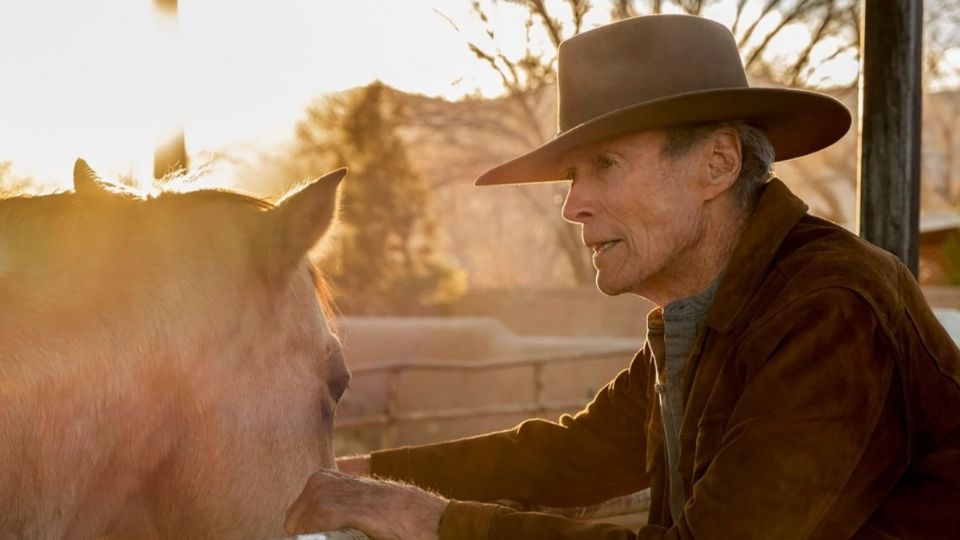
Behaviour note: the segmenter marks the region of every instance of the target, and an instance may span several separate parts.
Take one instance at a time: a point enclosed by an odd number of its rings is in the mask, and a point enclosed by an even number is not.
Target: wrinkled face
[[[606,294],[615,295],[627,292],[649,297],[676,273],[679,265],[687,264],[685,257],[702,234],[701,198],[697,190],[697,158],[672,160],[663,154],[667,135],[661,130],[643,132],[580,147],[566,156],[562,163],[563,171],[571,181],[563,210],[563,218],[581,225],[583,243],[593,251],[593,263],[597,270],[597,287]]]

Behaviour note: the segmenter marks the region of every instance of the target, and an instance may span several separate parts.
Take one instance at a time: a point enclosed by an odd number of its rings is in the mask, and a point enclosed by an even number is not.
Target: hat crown
[[[688,93],[726,88],[744,88],[749,86],[735,39],[728,29],[720,23],[699,17],[684,15],[655,15],[627,19],[579,34],[562,43],[559,49],[558,72],[558,129],[560,133],[601,116],[630,106]]]
[[[776,161],[791,159],[822,149],[840,139],[850,126],[851,116],[845,105],[825,94],[795,89],[750,87],[735,40],[724,25],[698,17],[679,15],[657,15],[627,19],[580,34],[560,44],[558,72],[558,135],[539,147],[483,173],[476,181],[477,186],[559,180],[562,157],[578,146],[637,131],[716,122],[743,122],[761,131],[773,147]]]

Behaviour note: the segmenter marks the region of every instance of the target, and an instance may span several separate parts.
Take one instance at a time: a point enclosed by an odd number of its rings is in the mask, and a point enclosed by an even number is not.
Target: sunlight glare
[[[166,122],[175,110],[172,100],[162,99],[168,89],[168,74],[171,70],[163,51],[163,33],[154,21],[150,3],[113,1],[48,3],[15,0],[3,3],[0,24],[0,73],[4,73],[4,84],[0,92],[0,160],[12,160],[15,165],[26,164],[29,173],[43,180],[69,180],[61,173],[52,178],[50,173],[72,167],[72,157],[83,156],[93,163],[111,163],[110,174],[125,174],[151,163],[153,145],[170,126]],[[126,164],[120,165],[111,158],[117,155],[127,156]],[[51,159],[68,160],[67,164],[51,163]]]
[[[504,92],[498,75],[468,50],[468,41],[517,59],[524,50],[526,10],[514,3],[483,1],[496,40],[492,42],[468,2],[434,0],[322,2],[315,0],[179,0],[179,18],[157,15],[150,0],[89,0],[81,3],[50,0],[5,0],[0,3],[0,71],[5,79],[0,91],[0,162],[12,160],[14,173],[68,188],[73,159],[82,155],[105,176],[152,177],[153,148],[182,127],[189,155],[200,158],[227,151],[232,158],[255,156],[265,148],[289,141],[306,106],[323,94],[363,85],[378,79],[400,90],[452,99],[476,95],[490,98]],[[793,54],[810,39],[803,25],[789,25],[766,51],[770,58]],[[854,58],[833,58],[815,80],[826,83],[848,80]],[[735,3],[730,1],[711,3],[705,15],[732,24]],[[760,21],[746,50],[747,54],[781,19],[776,11]],[[531,32],[535,52],[553,52],[548,38],[537,22]],[[584,22],[584,30],[607,22],[610,10],[594,7]],[[762,0],[749,0],[740,31],[759,14]],[[547,0],[548,7],[566,20],[569,7],[561,0]],[[814,60],[830,55],[819,45]]]
[[[132,175],[147,180],[152,174],[153,148],[182,126],[190,155],[229,147],[248,154],[270,142],[288,139],[305,107],[320,95],[362,85],[377,79],[404,90],[455,99],[478,91],[487,96],[502,92],[497,76],[470,54],[465,41],[483,33],[465,3],[436,0],[324,2],[312,0],[286,0],[281,3],[252,0],[180,0],[178,25],[156,14],[151,1],[109,0],[66,2],[51,0],[7,0],[0,4],[0,71],[6,80],[0,91],[0,161],[13,161],[13,171],[67,189],[73,160],[82,155],[105,176]],[[512,51],[522,39],[522,32],[503,32],[497,43]],[[458,22],[460,33],[436,10]],[[502,25],[517,28],[509,19]]]
[[[787,66],[792,66],[797,62],[802,51],[810,42],[812,38],[811,34],[808,28],[802,24],[796,23],[792,23],[784,26],[771,40],[763,56],[769,60],[774,60]]]
[[[731,2],[719,2],[706,6],[702,13],[703,16],[717,21],[730,28],[736,18],[736,4]]]

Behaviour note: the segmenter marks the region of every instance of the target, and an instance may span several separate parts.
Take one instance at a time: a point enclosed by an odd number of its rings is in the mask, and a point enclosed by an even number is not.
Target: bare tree
[[[734,19],[730,27],[744,56],[746,68],[755,74],[761,74],[775,82],[797,86],[809,86],[818,66],[841,55],[855,53],[859,50],[859,0],[736,0],[734,7]],[[703,15],[707,8],[720,2],[716,0],[645,0],[639,3],[635,0],[612,0],[611,16],[614,20],[638,15],[663,13],[666,7],[693,15]],[[795,60],[785,67],[779,58],[770,58],[771,46],[787,27],[799,23],[808,28],[811,36]],[[818,61],[811,55],[816,47],[828,40],[836,40],[837,44],[834,52]],[[750,9],[759,3],[759,10]]]
[[[426,182],[409,157],[407,142],[399,134],[406,112],[401,101],[394,98],[395,91],[379,81],[339,95],[331,95],[309,107],[305,119],[296,125],[300,156],[319,164],[320,171],[332,164],[350,164],[352,180],[340,190],[345,202],[340,215],[338,232],[333,238],[328,274],[341,295],[338,300],[344,312],[352,314],[413,314],[434,313],[461,294],[460,274],[436,255],[436,226],[426,211],[430,195]]]
[[[528,15],[523,24],[526,47],[521,57],[510,57],[497,44],[497,30],[492,26],[488,8],[478,0],[471,2],[474,14],[485,26],[486,44],[471,41],[466,44],[480,61],[488,65],[500,78],[508,100],[510,114],[519,121],[505,123],[499,113],[492,123],[500,130],[506,128],[513,133],[507,136],[523,142],[523,148],[533,148],[548,141],[553,135],[545,120],[553,100],[557,48],[562,41],[582,31],[585,17],[592,6],[585,0],[564,0],[565,14],[552,13],[545,0],[504,0],[504,2],[525,7]],[[515,186],[516,190],[534,212],[549,224],[558,246],[569,264],[574,281],[579,284],[591,284],[595,277],[589,254],[582,244],[578,227],[557,219],[557,206],[551,202],[565,195],[565,187],[556,184],[550,188],[552,194],[544,199],[541,190],[524,186]],[[546,51],[540,51],[534,45],[532,34],[536,29],[547,36],[550,44]]]
[[[948,50],[960,48],[960,4],[954,0],[926,0],[924,16],[924,66],[925,84],[939,90],[952,85],[955,89],[958,85],[957,81],[960,77],[960,64],[951,64],[947,62],[946,54]]]

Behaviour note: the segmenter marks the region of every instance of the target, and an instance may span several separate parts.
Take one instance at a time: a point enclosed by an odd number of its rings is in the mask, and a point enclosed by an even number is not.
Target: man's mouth
[[[595,255],[598,255],[608,250],[613,247],[621,241],[619,240],[614,240],[606,241],[592,244],[590,247]]]

